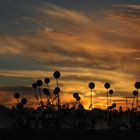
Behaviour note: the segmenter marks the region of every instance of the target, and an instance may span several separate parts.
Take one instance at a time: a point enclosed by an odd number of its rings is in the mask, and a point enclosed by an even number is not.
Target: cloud
[[[64,19],[72,22],[79,23],[81,24],[86,23],[88,24],[90,21],[90,19],[86,16],[83,14],[73,10],[69,10],[67,9],[61,8],[58,6],[50,4],[47,4],[47,9],[46,7],[44,8],[40,8],[40,11],[44,14],[48,15],[54,18]]]
[[[133,46],[136,39],[131,38],[131,36],[125,37],[122,32],[118,32],[118,29],[114,29],[117,31],[111,33],[103,29],[102,24],[97,25],[96,21],[92,20],[87,17],[82,15],[77,12],[61,8],[60,7],[51,5],[50,9],[46,9],[46,11],[47,15],[54,18],[52,21],[53,25],[55,23],[54,20],[57,22],[59,18],[63,18],[67,21],[73,21],[73,15],[76,15],[77,17],[73,23],[77,22],[79,24],[79,20],[83,21],[84,25],[83,24],[79,25],[75,25],[68,24],[68,28],[62,27],[57,31],[57,30],[50,27],[46,27],[35,35],[33,36],[12,37],[8,37],[4,40],[5,44],[9,44],[9,46],[14,46],[12,47],[3,48],[3,52],[7,52],[15,53],[22,54],[26,54],[30,57],[32,57],[37,60],[44,61],[50,65],[76,66],[91,67],[103,69],[110,69],[114,70],[118,69],[118,70],[122,69],[122,65],[127,63],[125,60],[128,60],[129,64],[131,61],[133,66],[129,69],[134,70],[139,68],[136,62],[133,61],[133,55],[138,57],[138,48]],[[57,15],[54,15],[48,12],[47,11],[53,11],[61,15],[56,18]],[[63,16],[63,12],[67,13],[65,14],[74,13],[67,16]],[[58,23],[58,25],[65,25],[65,22]],[[125,65],[124,70],[128,69],[129,65]],[[96,25],[97,28],[98,29],[93,29],[92,25]],[[75,32],[70,32],[71,28],[73,28]],[[84,24],[89,21],[91,22],[88,24]],[[7,51],[7,48],[11,48],[8,52]],[[82,27],[82,30],[79,34],[79,31]],[[61,29],[63,31],[58,31]],[[44,14],[44,7],[43,12]],[[103,61],[106,60],[106,64],[105,61]]]
[[[17,78],[15,84],[18,84],[18,79],[24,79],[24,83],[26,86],[32,83],[33,80],[46,77],[48,75],[52,76],[52,72],[59,69],[63,74],[61,83],[64,93],[70,94],[77,89],[81,92],[82,96],[88,93],[88,82],[93,80],[97,83],[96,95],[97,97],[103,94],[97,94],[104,92],[103,84],[107,81],[111,82],[112,86],[116,91],[120,91],[119,96],[123,95],[121,91],[127,92],[133,89],[134,82],[140,78],[138,74],[140,69],[138,60],[140,51],[139,44],[139,25],[138,13],[139,5],[113,5],[111,10],[104,10],[105,15],[100,19],[90,13],[88,14],[82,9],[79,11],[75,9],[73,10],[69,8],[49,4],[37,7],[36,14],[41,16],[36,18],[24,15],[17,20],[26,21],[36,24],[37,28],[31,29],[32,34],[9,35],[0,36],[1,61],[3,68],[0,73],[3,79]],[[10,63],[11,62],[15,63],[15,66],[5,64],[8,57]],[[22,68],[20,70],[16,67]],[[13,59],[14,57],[18,59]]]
[[[123,4],[119,5],[113,5],[113,7],[124,8],[122,9],[126,8],[125,11],[126,9],[130,10],[128,9],[135,10],[140,10],[140,5],[134,4]]]
[[[127,4],[123,5],[113,5],[112,8],[113,12],[115,17],[121,20],[121,22],[127,22],[128,25],[126,26],[130,26],[132,27],[133,25],[133,29],[139,28],[139,26],[138,26],[140,22],[139,17],[140,17],[140,13],[139,8],[140,10],[140,6],[138,3],[137,5],[129,4],[130,5]]]

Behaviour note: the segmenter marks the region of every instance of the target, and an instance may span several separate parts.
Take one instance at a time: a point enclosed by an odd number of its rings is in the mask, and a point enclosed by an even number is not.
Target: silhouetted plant
[[[95,84],[92,82],[89,83],[89,88],[92,89],[94,89],[95,88]]]
[[[90,82],[89,85],[88,85],[91,90],[90,99],[90,104],[89,109],[92,109],[93,108],[92,101],[92,94],[94,87],[95,89],[95,84],[92,82]]]
[[[119,108],[119,112],[123,112],[123,107],[121,105]]]
[[[113,103],[112,106],[114,109],[116,107],[116,103]]]
[[[58,100],[57,104],[58,102],[58,109],[60,109],[60,99],[59,95],[60,91],[61,91],[59,87],[56,87],[53,91],[54,94]]]
[[[38,88],[39,86],[39,90],[40,100],[42,103],[42,96],[41,91],[41,87],[43,84],[42,80],[38,80],[36,81]]]
[[[38,84],[36,82],[32,84],[32,88],[34,89],[35,94],[34,95],[37,101],[38,105],[40,105],[38,94],[37,90]]]
[[[47,88],[44,88],[43,91],[47,98],[47,106],[51,106],[50,105],[51,96],[50,98],[51,95],[49,87],[50,79],[51,78],[45,78],[44,81],[47,85]]]
[[[110,83],[106,82],[104,86],[107,90],[108,89],[110,88]]]
[[[61,75],[59,71],[55,71],[53,74],[53,75],[56,80],[56,85],[58,88],[58,79],[59,79]]]
[[[135,88],[137,89],[137,93],[140,88],[140,82],[138,81],[137,81],[134,86],[135,86]],[[137,94],[137,110],[139,106],[138,96]],[[138,94],[139,94],[139,93],[138,92]]]
[[[44,81],[47,85],[48,84],[50,83],[50,79],[49,78],[45,78]]]
[[[133,94],[135,98],[138,94],[138,91],[136,90],[135,91],[134,89]]]
[[[135,102],[136,97],[137,98],[136,103],[137,108],[136,106],[137,110],[138,108],[138,91],[136,90],[134,90],[133,93],[134,96],[132,104],[132,110]]]
[[[47,107],[50,106],[50,92],[48,88],[44,88],[43,91],[44,94],[46,95],[47,101],[46,103]]]
[[[136,129],[140,130],[140,122],[139,115],[140,117],[139,111],[132,107],[132,110],[127,111],[123,113],[122,106],[120,106],[119,111],[119,113],[117,110],[115,101],[111,105],[111,97],[114,91],[110,88],[110,83],[105,83],[104,86],[107,90],[107,110],[103,110],[95,108],[91,110],[85,110],[84,107],[81,102],[81,98],[77,92],[73,92],[73,98],[74,98],[76,102],[74,104],[70,104],[70,106],[66,103],[63,103],[63,105],[60,105],[60,102],[59,95],[61,91],[60,87],[58,85],[58,79],[61,77],[60,72],[56,71],[52,74],[56,80],[56,85],[53,90],[49,88],[50,79],[45,77],[44,81],[40,80],[38,80],[34,83],[32,84],[32,88],[33,88],[35,92],[35,96],[39,104],[39,106],[35,110],[30,108],[25,104],[27,104],[27,100],[26,98],[22,98],[19,103],[19,97],[20,97],[19,93],[15,93],[14,96],[17,100],[18,101],[16,106],[12,109],[16,122],[15,128],[22,128],[23,130],[29,128],[38,129],[57,130],[62,129],[66,124],[71,130],[73,129],[77,129],[84,132],[86,128],[87,130],[90,129],[94,130],[96,125],[97,124],[101,124],[101,129],[103,128],[104,130],[104,123],[105,125],[108,121],[108,128],[110,128],[114,130],[119,129],[121,130],[121,126],[122,127],[129,130],[136,130]],[[136,90],[133,91],[134,99],[133,103],[138,96],[139,82],[134,83]],[[90,88],[91,92],[90,97],[91,105],[92,107],[92,94],[94,87],[95,89],[95,84],[91,81],[88,86]],[[46,96],[47,100],[46,104],[43,103],[41,95],[40,95],[42,91]],[[108,94],[110,94],[110,103],[108,107],[108,104]],[[47,87],[41,88],[43,84],[43,82],[47,84]],[[129,118],[125,120],[124,121],[124,116]],[[54,104],[53,101],[57,101]],[[137,102],[137,106],[138,108],[138,104]],[[88,126],[90,123],[90,127]]]
[[[77,108],[80,103],[81,98],[80,97],[78,93],[76,91],[75,93],[74,91],[73,96],[76,100],[75,110]]]
[[[50,90],[49,92],[48,88],[44,88],[43,91],[46,96],[50,96]]]
[[[18,111],[19,110],[22,110],[23,108],[23,104],[21,103],[17,103],[16,107]]]
[[[37,85],[37,86],[41,87],[43,84],[42,80],[38,80],[36,81]]]
[[[111,110],[115,108],[116,108],[116,103],[115,102],[110,106],[108,106],[107,110]]]
[[[75,99],[79,96],[77,92],[73,93],[73,96]]]
[[[135,84],[135,88],[138,89],[140,88],[140,82],[136,82]]]
[[[55,94],[53,95],[58,95],[60,92],[60,88],[58,87],[56,87],[53,92]]]
[[[50,79],[49,78],[45,78],[44,81],[47,85],[48,90],[49,88]]]
[[[104,85],[104,86],[107,90],[107,109],[108,107],[108,90],[110,87],[110,83],[106,82]]]
[[[23,105],[27,104],[27,99],[26,98],[22,98],[21,101],[21,102]]]
[[[20,94],[17,92],[14,94],[15,99],[17,99],[17,103],[19,103]]]
[[[60,108],[60,98],[59,94],[60,92],[60,88],[58,86],[58,79],[59,79],[61,75],[59,71],[55,71],[53,74],[53,75],[56,80],[56,87],[53,92],[56,96],[57,94],[58,102],[58,111]]]
[[[109,90],[110,98],[110,105],[111,103],[111,98],[114,91],[111,89]]]
[[[81,99],[80,96],[76,97],[77,102],[78,101],[82,100]]]
[[[36,91],[38,85],[36,84],[38,83],[33,83],[32,85],[32,89],[33,87]]]

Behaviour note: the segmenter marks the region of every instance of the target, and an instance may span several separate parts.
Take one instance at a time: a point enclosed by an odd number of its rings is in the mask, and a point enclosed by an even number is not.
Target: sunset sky
[[[131,97],[134,89],[134,84],[136,81],[140,81],[140,0],[0,0],[0,104],[8,106],[14,105],[16,101],[13,97],[14,92],[19,92],[22,97],[28,97],[29,100],[28,105],[34,105],[36,101],[33,95],[33,91],[31,87],[32,83],[38,79],[43,79],[46,77],[50,77],[51,81],[50,85],[52,89],[55,84],[55,80],[53,77],[53,72],[57,70],[61,72],[61,77],[59,82],[61,89],[60,97],[62,102],[70,102],[74,101],[73,96],[73,92],[79,92],[81,97],[81,101],[87,109],[90,103],[90,91],[88,87],[89,82],[93,81],[95,84],[93,103],[95,107],[106,107],[106,89],[103,87],[105,82],[111,82],[111,87],[114,91],[113,98],[119,104],[124,103],[125,98],[121,97]]]

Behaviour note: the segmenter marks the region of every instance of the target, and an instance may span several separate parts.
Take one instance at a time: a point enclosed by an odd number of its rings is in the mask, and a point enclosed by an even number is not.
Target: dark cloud
[[[33,78],[27,77],[24,78],[23,75],[19,76],[20,77],[16,76],[2,76],[4,75],[0,76],[0,86],[11,86],[9,87],[14,86],[16,85],[14,84],[22,85],[26,85],[30,86],[32,81],[33,81]],[[24,76],[26,76],[25,74]]]
[[[7,54],[8,55],[4,54],[6,55],[1,55],[0,58],[0,66],[2,71],[2,69],[5,70],[11,69],[14,70],[28,70],[26,69],[33,70],[40,70],[38,69],[42,68],[42,64],[38,61],[33,58],[32,58],[28,56],[25,57],[24,53],[23,55]]]
[[[17,92],[22,94],[20,95],[26,95],[31,94],[29,95],[33,94],[33,89],[30,87],[10,87],[6,86],[8,87],[0,87],[0,91],[6,92],[7,93],[11,93],[13,96],[15,92],[16,93]]]
[[[43,24],[47,22],[49,20],[42,21],[41,17],[45,17],[38,10],[39,7],[43,7],[45,5],[50,4],[57,5],[61,7],[70,9],[71,10],[78,10],[83,11],[87,14],[85,15],[90,15],[89,12],[92,13],[93,11],[97,12],[98,11],[103,11],[108,8],[112,6],[111,5],[115,4],[128,3],[132,2],[131,0],[117,0],[119,1],[111,0],[106,0],[108,1],[101,0],[97,0],[93,1],[89,0],[85,1],[85,0],[78,1],[72,0],[57,0],[59,1],[53,0],[29,0],[31,1],[26,0],[22,1],[14,0],[2,0],[0,3],[0,34],[4,34],[6,35],[8,34],[12,35],[16,35],[35,34],[37,30],[44,26]],[[133,0],[133,3],[139,2],[138,1],[138,0]],[[39,24],[40,22],[41,24],[41,25]]]

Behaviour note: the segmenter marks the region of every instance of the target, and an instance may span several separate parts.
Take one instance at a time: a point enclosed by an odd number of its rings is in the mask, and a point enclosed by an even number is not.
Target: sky
[[[31,87],[32,83],[38,79],[42,80],[48,76],[51,80],[50,86],[52,90],[55,86],[55,80],[53,77],[53,72],[57,70],[61,72],[61,77],[59,81],[59,85],[61,89],[60,97],[62,102],[74,102],[73,95],[74,92],[78,92],[85,107],[88,108],[90,101],[90,91],[88,85],[91,81],[95,83],[95,87],[93,95],[93,106],[102,108],[106,107],[106,90],[104,87],[104,82],[110,82],[111,87],[114,91],[112,99],[116,101],[118,106],[123,104],[126,97],[132,97],[132,93],[135,89],[134,84],[136,81],[140,81],[140,4],[140,0],[0,0],[0,104],[11,106],[15,105],[16,101],[13,97],[14,92],[19,92],[22,97],[28,97],[28,105],[35,106],[36,102],[33,89]],[[46,100],[44,94],[44,102]],[[130,106],[131,104],[131,98],[130,99]]]

